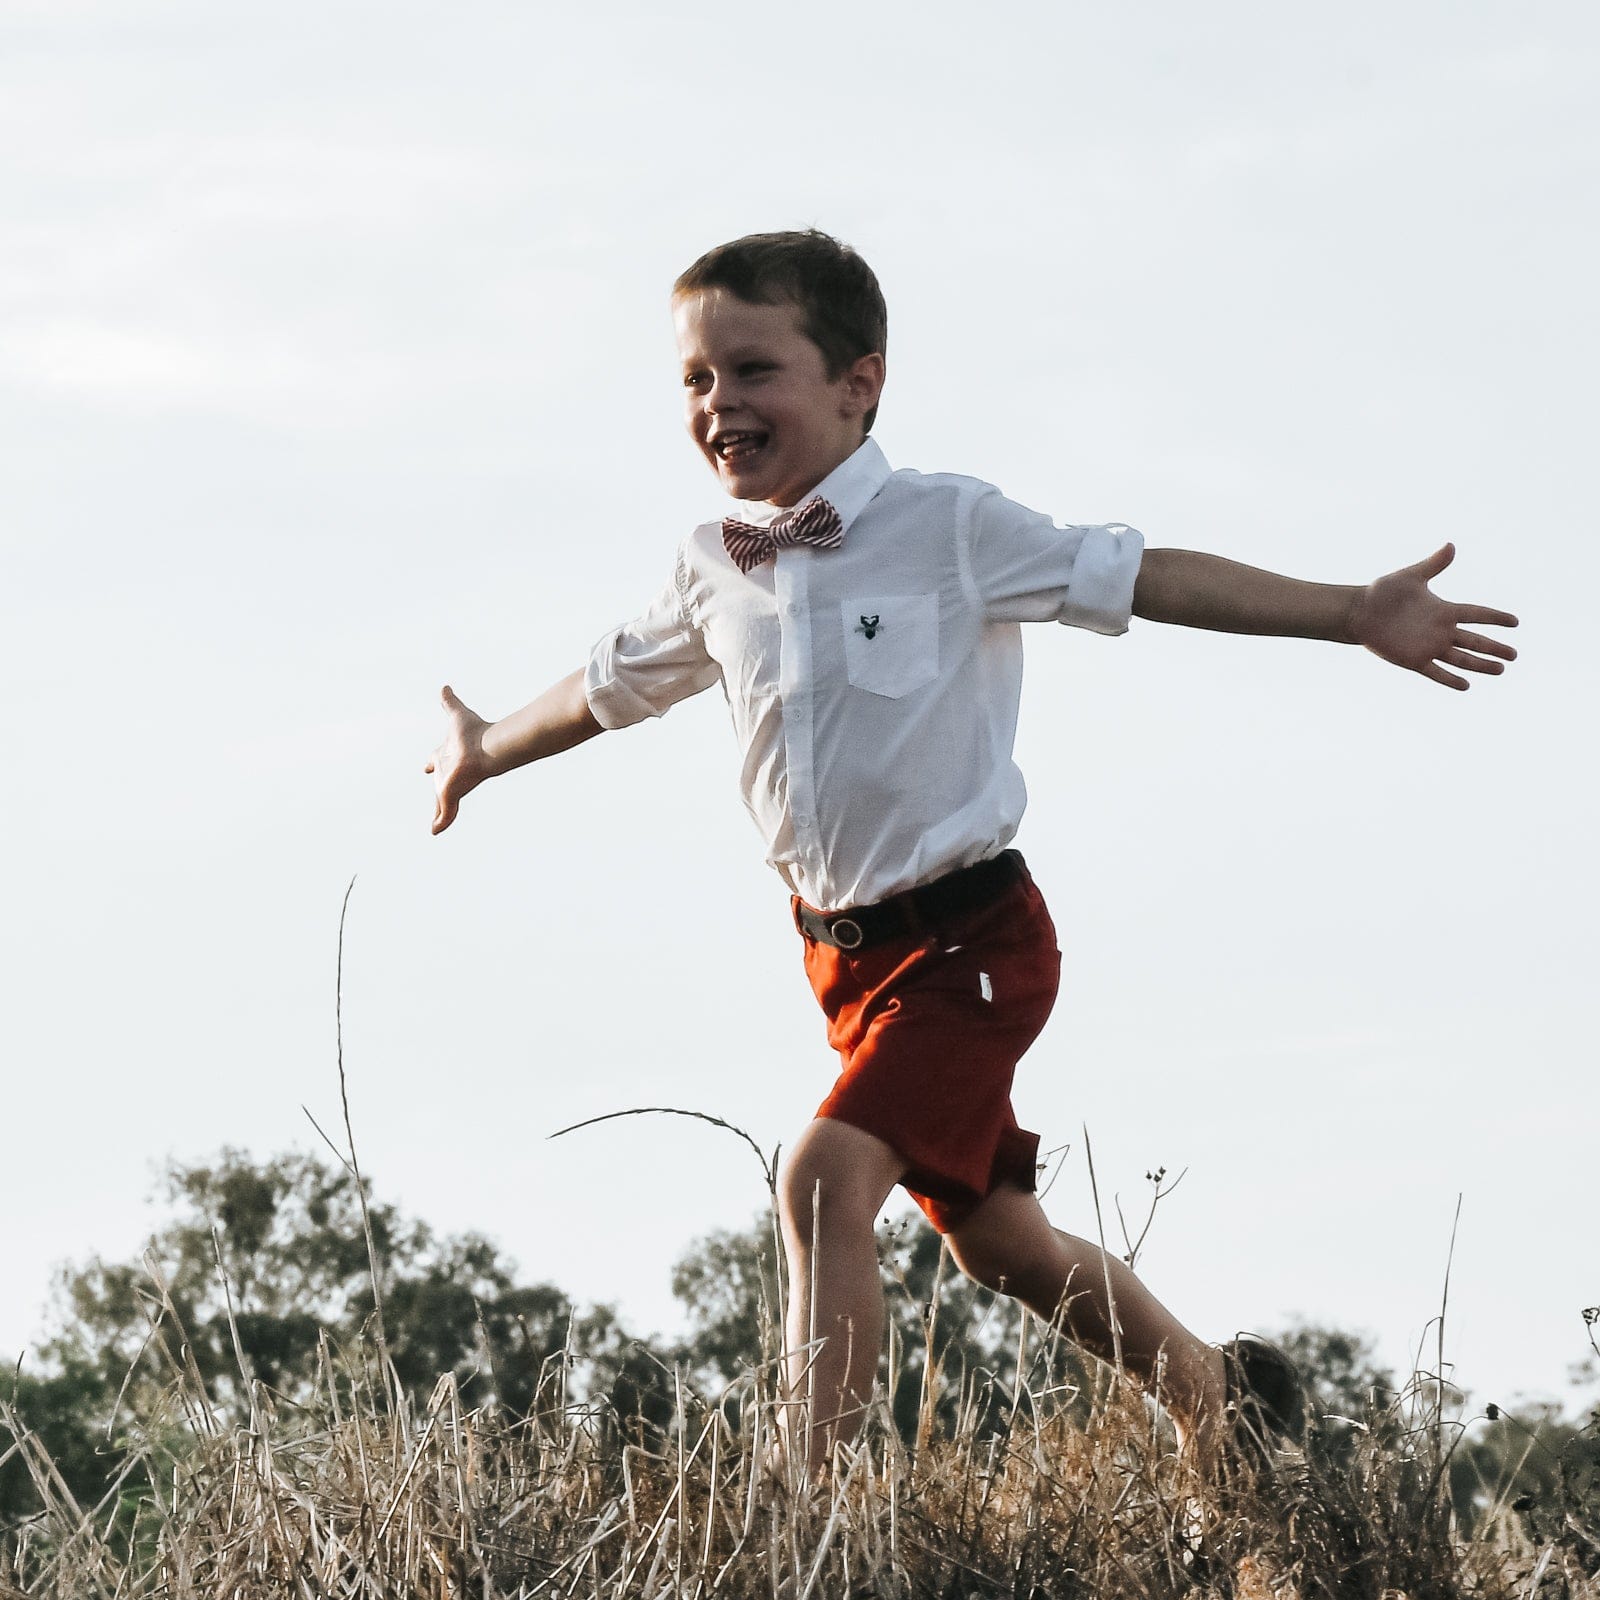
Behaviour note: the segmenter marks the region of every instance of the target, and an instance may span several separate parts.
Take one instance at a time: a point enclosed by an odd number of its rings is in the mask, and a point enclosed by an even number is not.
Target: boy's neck
[[[842,466],[859,452],[870,436],[865,434],[841,454],[804,490],[783,498],[760,501],[753,503],[768,506],[777,511],[784,511],[803,504]]]

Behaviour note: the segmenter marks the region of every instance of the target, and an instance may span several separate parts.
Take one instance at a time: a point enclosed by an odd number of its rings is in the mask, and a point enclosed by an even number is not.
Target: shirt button
[[[799,615],[799,609],[798,605],[794,603],[789,603],[786,608],[787,614],[792,617]]]
[[[797,826],[802,828],[806,828],[810,826],[812,822],[810,814],[800,813],[795,815],[794,821]]]

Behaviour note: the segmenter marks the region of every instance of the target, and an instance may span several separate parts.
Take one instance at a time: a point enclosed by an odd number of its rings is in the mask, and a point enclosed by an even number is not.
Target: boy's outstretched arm
[[[590,712],[584,688],[584,671],[580,669],[557,683],[520,710],[494,723],[487,722],[464,704],[447,685],[440,696],[449,719],[445,739],[426,763],[425,771],[434,774],[437,796],[432,832],[437,835],[454,821],[462,798],[486,779],[571,748],[605,730]]]
[[[1433,594],[1427,584],[1454,560],[1454,545],[1447,544],[1425,560],[1361,586],[1324,585],[1297,580],[1199,552],[1171,549],[1146,550],[1135,584],[1133,614],[1152,620],[1229,632],[1317,638],[1362,645],[1380,657],[1452,688],[1466,690],[1469,681],[1449,669],[1498,675],[1517,652],[1502,641],[1469,630],[1467,623],[1516,627],[1515,615],[1483,606],[1451,603]]]

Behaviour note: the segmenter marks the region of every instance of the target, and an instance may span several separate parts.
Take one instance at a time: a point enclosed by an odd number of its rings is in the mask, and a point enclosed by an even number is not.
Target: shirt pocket
[[[851,597],[840,601],[847,673],[851,685],[887,698],[901,698],[932,680],[938,672],[939,621],[939,595],[935,594]]]

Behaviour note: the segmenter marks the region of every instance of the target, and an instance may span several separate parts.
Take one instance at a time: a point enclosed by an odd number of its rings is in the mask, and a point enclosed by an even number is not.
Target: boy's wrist
[[[475,769],[481,782],[562,752],[604,730],[589,709],[584,686],[584,674],[581,669],[558,682],[528,705],[495,722],[480,721],[471,736],[462,735],[469,750],[476,755]]]
[[[479,729],[475,743],[476,765],[483,780],[503,775],[519,764],[513,758],[513,732],[507,725],[512,719],[508,717],[492,723],[487,722]]]
[[[1351,585],[1349,589],[1348,600],[1344,606],[1339,630],[1333,637],[1335,642],[1356,645],[1363,643],[1360,615],[1367,593],[1367,585]]]

